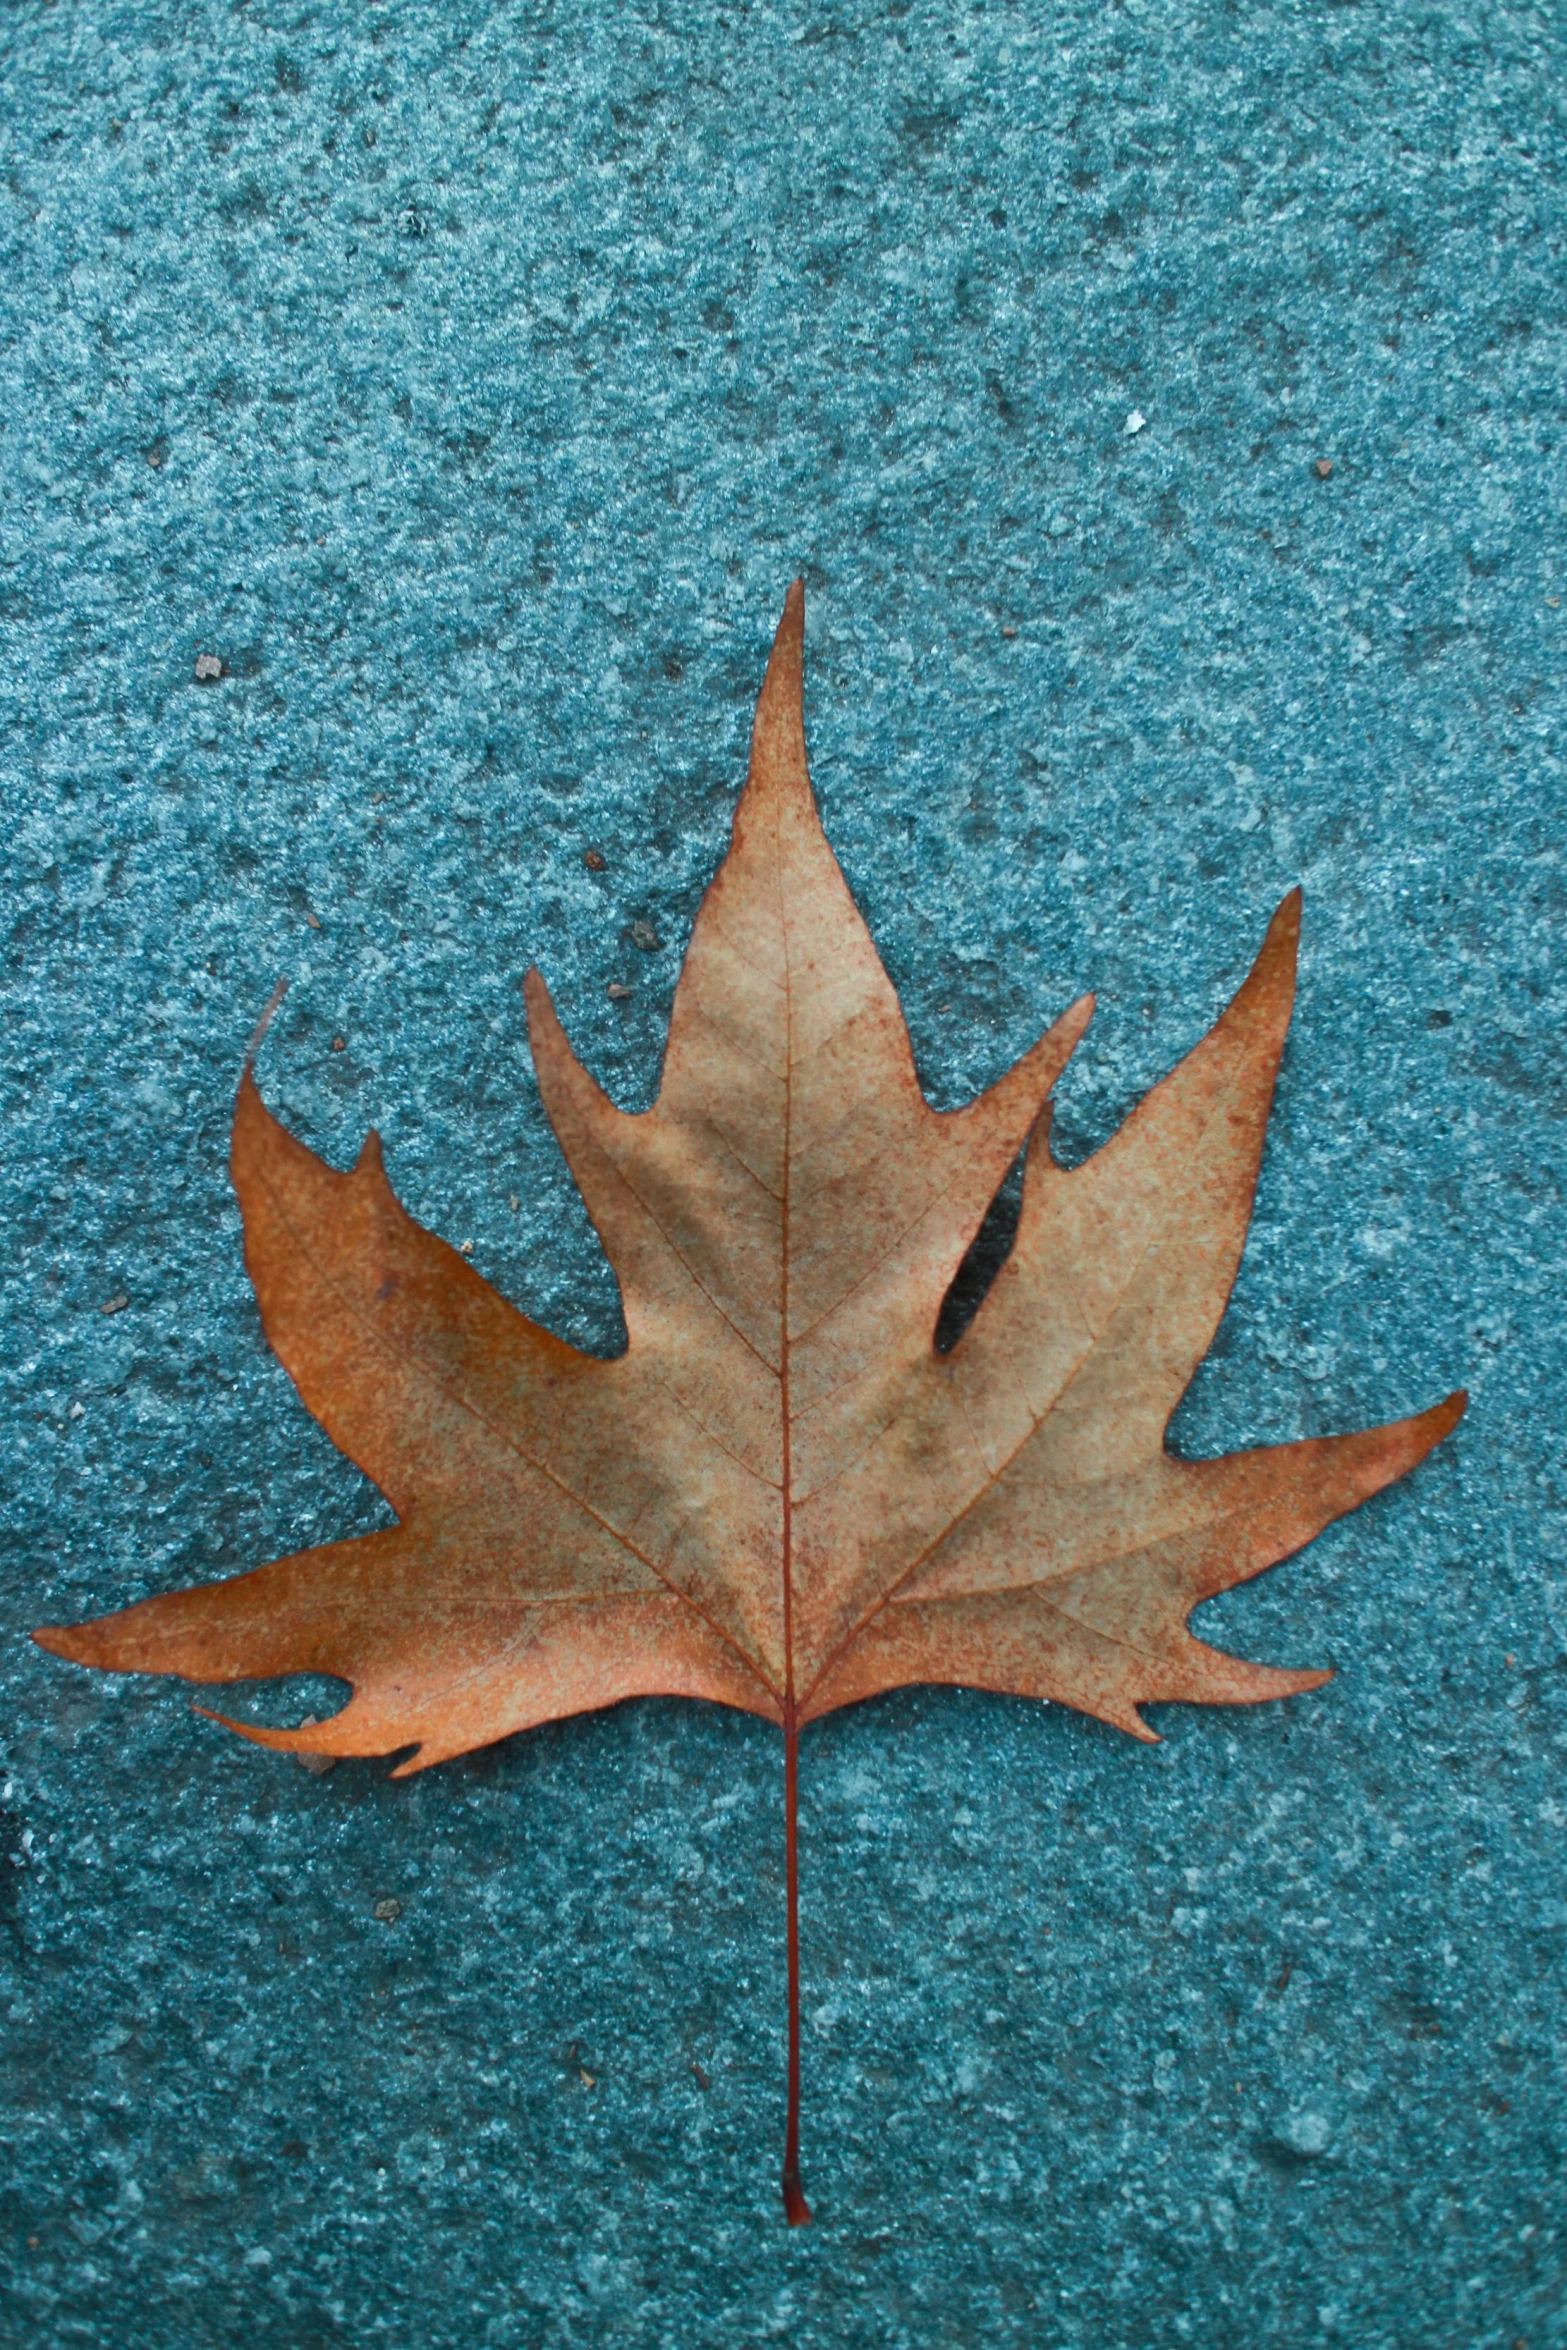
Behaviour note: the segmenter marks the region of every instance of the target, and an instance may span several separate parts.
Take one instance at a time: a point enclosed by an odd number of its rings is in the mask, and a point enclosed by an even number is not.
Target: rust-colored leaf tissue
[[[1165,1425],[1217,1329],[1242,1250],[1292,993],[1300,895],[1278,908],[1248,980],[1211,1032],[1085,1166],[1064,1172],[1048,1147],[1048,1097],[1092,1010],[1079,1001],[999,1083],[967,1109],[937,1114],[922,1097],[899,1004],[820,827],[807,772],[802,713],[803,589],[790,589],[760,696],[732,845],[701,906],[675,997],[659,1100],[642,1116],[618,1111],[575,1060],[538,972],[527,980],[532,1052],[548,1113],[620,1282],[630,1344],[613,1362],[581,1354],[524,1318],[397,1203],[374,1134],[347,1175],[328,1168],[270,1117],[246,1063],[231,1151],[252,1276],[269,1340],[321,1425],[387,1496],[399,1524],[37,1638],[75,1662],[215,1682],[309,1671],[344,1677],[354,1696],[332,1720],[291,1731],[230,1725],[269,1747],[334,1756],[413,1749],[405,1774],[538,1723],[650,1693],[705,1698],[763,1715],[784,1733],[790,2031],[784,2206],[800,2222],[796,1775],[800,1728],[834,1709],[905,1683],[951,1683],[1057,1701],[1148,1739],[1138,1708],[1151,1701],[1247,1703],[1317,1688],[1326,1672],[1273,1670],[1218,1653],[1185,1629],[1194,1604],[1273,1565],[1417,1462],[1459,1419],[1464,1396],[1372,1431],[1188,1463],[1164,1450]],[[940,1305],[1004,1174],[1029,1141],[1017,1241],[968,1330],[948,1354],[934,1346]]]

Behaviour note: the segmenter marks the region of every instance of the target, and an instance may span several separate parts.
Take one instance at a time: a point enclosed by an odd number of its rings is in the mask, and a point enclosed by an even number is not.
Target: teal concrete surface
[[[1562,1183],[1564,16],[1552,7],[861,0],[328,0],[284,6],[11,0],[0,22],[0,750],[4,1117],[0,2342],[44,2350],[959,2350],[1549,2350],[1566,2342]],[[386,1521],[262,1346],[224,1162],[243,1044],[277,977],[291,988],[262,1060],[270,1102],[339,1165],[375,1123],[404,1199],[526,1310],[591,1349],[620,1343],[618,1296],[545,1123],[523,1038],[519,978],[538,960],[581,1052],[619,1101],[648,1102],[684,937],[725,840],[767,641],[793,573],[808,581],[808,725],[824,820],[904,1000],[930,1098],[967,1099],[1085,987],[1101,1009],[1060,1094],[1059,1150],[1081,1160],[1214,1018],[1291,885],[1307,893],[1301,994],[1236,1299],[1171,1434],[1193,1456],[1371,1423],[1470,1387],[1470,1417],[1417,1473],[1198,1624],[1246,1656],[1339,1668],[1324,1692],[1254,1712],[1157,1709],[1153,1749],[1055,1709],[947,1690],[894,1695],[814,1729],[803,1746],[806,2174],[818,2221],[791,2235],[777,2205],[784,2023],[780,1748],[763,1724],[692,1705],[638,1702],[397,1783],[368,1762],[314,1775],[193,1717],[180,1685],[94,1675],[36,1651],[26,1633]],[[275,1720],[330,1706],[320,1685],[238,1693]]]

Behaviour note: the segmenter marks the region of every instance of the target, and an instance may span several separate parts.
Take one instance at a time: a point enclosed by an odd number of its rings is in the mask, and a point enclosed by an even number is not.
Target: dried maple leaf
[[[229,1724],[264,1746],[319,1756],[412,1753],[405,1774],[533,1725],[643,1694],[703,1697],[764,1715],[785,1733],[790,2044],[785,2206],[799,2220],[796,1749],[802,1725],[881,1690],[938,1681],[1053,1700],[1150,1739],[1138,1709],[1151,1701],[1253,1702],[1317,1687],[1327,1673],[1264,1669],[1208,1648],[1185,1628],[1193,1605],[1278,1561],[1418,1461],[1460,1417],[1463,1395],[1385,1428],[1191,1463],[1165,1451],[1165,1425],[1216,1332],[1242,1249],[1293,988],[1299,893],[1280,906],[1249,979],[1212,1031],[1087,1164],[1066,1173],[1048,1149],[1046,1099],[1092,1010],[1084,998],[977,1103],[939,1114],[922,1097],[899,1004],[820,827],[808,779],[802,717],[803,593],[793,587],[767,668],[731,848],[700,909],[675,998],[661,1091],[648,1113],[620,1112],[574,1059],[538,972],[526,983],[533,1057],[547,1110],[621,1285],[629,1347],[617,1361],[582,1354],[524,1318],[396,1201],[373,1133],[352,1172],[335,1173],[270,1117],[247,1062],[234,1121],[232,1167],[265,1332],[314,1416],[389,1499],[399,1524],[37,1638],[76,1662],[212,1682],[310,1671],[344,1678],[354,1695],[336,1717],[290,1731]],[[942,1299],[1009,1164],[1031,1133],[1021,1217],[1011,1254],[952,1352],[933,1345]]]

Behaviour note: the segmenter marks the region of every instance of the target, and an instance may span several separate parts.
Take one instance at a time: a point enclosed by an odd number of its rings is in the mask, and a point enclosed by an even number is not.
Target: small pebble
[[[624,1001],[630,998],[633,992],[631,987],[617,981],[613,981],[608,984],[607,994],[611,1001]]]
[[[401,1904],[396,1898],[383,1898],[374,1904],[373,1915],[376,1921],[386,1923],[396,1922],[401,1916]]]
[[[1127,417],[1124,429],[1126,435],[1135,436],[1145,428],[1147,420],[1141,411],[1134,408]]]
[[[1334,469],[1332,460],[1327,458],[1319,458],[1315,463],[1315,470],[1319,478],[1326,480],[1331,476]]]
[[[340,1052],[346,1050],[346,1039],[340,1035],[336,1035],[331,1041],[331,1049],[335,1052]]]
[[[1330,2121],[1322,2114],[1312,2111],[1297,2112],[1286,2119],[1277,2134],[1280,2142],[1292,2152],[1305,2159],[1317,2159],[1329,2152],[1334,2134]]]
[[[599,872],[605,869],[606,861],[603,855],[595,848],[589,848],[584,853],[584,864],[590,871]]]
[[[85,1416],[85,1407],[78,1399],[70,1405],[67,1417],[71,1420],[79,1420]]]
[[[320,930],[322,926],[320,919],[313,911],[307,910],[304,917],[307,925],[314,930]]]
[[[1010,640],[1017,638],[1018,632],[1015,626],[1003,625],[1000,630],[1001,638]]]
[[[644,920],[636,919],[629,927],[629,936],[633,944],[642,951],[649,953],[659,951],[662,943],[658,935],[651,925]]]
[[[475,1243],[470,1239],[459,1244],[460,1253],[467,1257],[472,1256]]]
[[[128,1295],[121,1293],[112,1297],[99,1307],[101,1315],[109,1316],[117,1314],[127,1309],[130,1303]]]
[[[200,682],[214,682],[223,676],[223,665],[219,657],[210,653],[201,653],[196,658],[194,668],[195,678]]]

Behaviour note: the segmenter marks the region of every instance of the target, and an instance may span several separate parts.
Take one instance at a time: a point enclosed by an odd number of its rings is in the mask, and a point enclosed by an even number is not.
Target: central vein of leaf
[[[779,1309],[782,1628],[784,1663],[783,1729],[785,1750],[786,1940],[788,1990],[788,2066],[786,2140],[782,2182],[783,2201],[791,2227],[811,2218],[800,2180],[799,2135],[801,2061],[797,1803],[798,1735],[792,1632],[792,1495],[789,1292],[792,1177],[792,1081],[794,1057],[793,1014],[787,907],[783,885],[781,843],[775,831],[775,859],[784,965],[785,1046],[784,1063],[784,1112]]]

